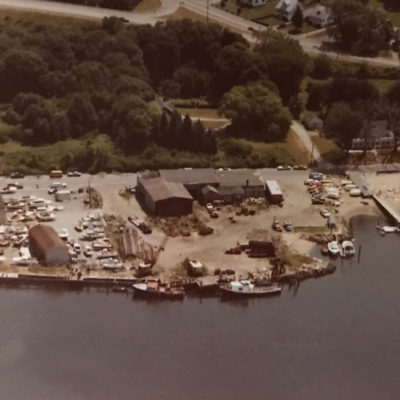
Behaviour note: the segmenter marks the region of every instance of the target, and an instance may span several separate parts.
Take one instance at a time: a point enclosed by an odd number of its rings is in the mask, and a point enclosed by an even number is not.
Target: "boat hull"
[[[252,297],[258,297],[278,295],[281,293],[282,289],[280,286],[268,287],[262,287],[258,288],[255,290],[250,292],[246,292],[234,290],[226,286],[220,286],[221,294],[223,296],[239,297],[243,298]]]
[[[153,299],[168,300],[181,300],[183,299],[185,295],[184,291],[170,292],[165,292],[157,290],[148,290],[147,288],[143,288],[138,285],[133,285],[133,287],[134,295],[138,297],[145,298]]]

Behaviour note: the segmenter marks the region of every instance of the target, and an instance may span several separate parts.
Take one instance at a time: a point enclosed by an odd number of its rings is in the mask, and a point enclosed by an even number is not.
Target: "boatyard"
[[[139,284],[138,288],[147,290],[147,282],[159,282],[148,286],[150,292],[170,294],[176,292],[180,296],[179,286],[207,289],[234,282],[233,288],[249,289],[248,282],[262,286],[319,276],[333,272],[336,258],[357,256],[358,246],[352,240],[349,224],[351,217],[358,215],[380,215],[373,198],[361,198],[361,189],[347,176],[328,175],[303,169],[286,170],[177,170],[139,174],[153,180],[151,186],[146,182],[142,187],[150,189],[149,195],[163,200],[152,208],[163,206],[172,210],[173,217],[159,216],[149,212],[136,195],[138,179],[136,174],[108,175],[71,175],[54,178],[46,176],[17,179],[2,178],[2,200],[0,216],[4,222],[0,229],[1,281],[50,281],[79,286],[102,285],[112,288],[132,288],[132,284]],[[320,246],[322,255],[330,256],[330,261],[312,258],[308,254],[315,245]],[[192,210],[188,215],[184,204],[183,215],[179,215],[181,194],[186,205],[190,198]],[[396,203],[396,190],[388,187],[383,197]],[[375,188],[383,176],[375,175],[369,181]]]

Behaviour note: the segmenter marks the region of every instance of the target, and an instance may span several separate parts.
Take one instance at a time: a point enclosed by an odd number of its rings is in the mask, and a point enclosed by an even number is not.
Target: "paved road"
[[[313,161],[314,160],[318,162],[322,161],[322,158],[320,153],[318,149],[312,142],[308,133],[302,124],[301,124],[297,121],[292,121],[291,129],[292,129],[304,145],[305,147],[313,157]]]
[[[85,18],[97,19],[101,19],[105,17],[116,16],[127,19],[129,22],[137,24],[150,24],[154,25],[160,18],[171,14],[178,9],[182,3],[186,9],[204,16],[208,15],[210,19],[240,31],[248,41],[253,43],[257,41],[256,37],[252,34],[249,28],[258,31],[262,31],[267,29],[266,27],[235,15],[224,11],[213,6],[207,7],[207,0],[161,0],[162,6],[157,11],[146,13],[137,13],[64,3],[46,1],[42,0],[0,0],[0,7],[19,9]],[[345,55],[338,54],[338,53],[321,49],[321,41],[316,38],[311,38],[306,35],[300,35],[297,39],[305,52],[315,55],[321,54],[325,54],[329,57],[355,63],[365,63],[387,67],[394,67],[400,64],[397,59],[393,59],[380,57],[374,58],[368,58]]]
[[[161,0],[161,7],[157,10],[151,12],[137,13],[126,11],[113,10],[109,9],[66,3],[41,0],[0,0],[0,7],[40,12],[84,18],[95,19],[101,19],[105,17],[117,16],[128,20],[129,22],[137,24],[155,24],[159,18],[171,14],[177,10],[180,4],[180,0]]]

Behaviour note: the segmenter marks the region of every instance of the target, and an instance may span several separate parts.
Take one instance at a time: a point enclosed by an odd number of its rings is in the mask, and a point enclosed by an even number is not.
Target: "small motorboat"
[[[276,294],[280,294],[282,290],[282,286],[278,284],[270,284],[266,286],[256,286],[247,280],[241,280],[237,281],[233,281],[220,285],[220,288],[222,295],[229,295],[245,297],[259,296],[263,296]]]
[[[347,240],[342,242],[343,256],[346,257],[351,257],[355,255],[355,248],[353,242]]]
[[[164,284],[158,281],[149,280],[143,283],[139,283],[133,284],[133,288],[135,296],[164,299],[171,300],[179,300],[183,299],[185,295],[185,291],[183,287],[175,287],[168,284]]]
[[[340,253],[340,248],[338,243],[336,240],[334,241],[329,242],[327,246],[330,254],[333,257],[337,257]]]

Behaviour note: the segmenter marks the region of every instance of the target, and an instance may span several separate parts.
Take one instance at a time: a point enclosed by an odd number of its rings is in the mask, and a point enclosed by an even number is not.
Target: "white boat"
[[[392,226],[376,226],[378,230],[379,230],[384,233],[395,233],[400,232],[400,229],[398,227]]]
[[[329,242],[327,246],[328,246],[329,253],[334,257],[338,256],[340,253],[340,249],[339,245],[337,241],[332,241],[330,242]]]
[[[239,281],[235,281],[229,282],[220,286],[222,293],[227,295],[246,296],[250,297],[253,296],[263,296],[267,295],[278,294],[282,291],[282,287],[277,284],[271,284],[267,286],[256,286],[247,280],[241,280]]]
[[[344,257],[351,257],[355,255],[355,248],[353,242],[347,240],[342,242],[342,246],[343,252]]]

